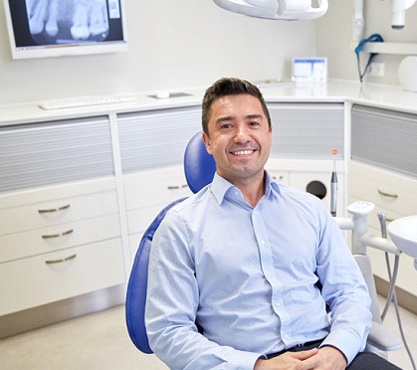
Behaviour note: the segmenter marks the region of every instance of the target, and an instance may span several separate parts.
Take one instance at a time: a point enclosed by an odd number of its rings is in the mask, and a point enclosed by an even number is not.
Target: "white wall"
[[[65,96],[181,88],[193,86],[207,86],[220,76],[233,75],[253,80],[290,78],[290,60],[294,56],[315,56],[315,22],[289,23],[254,19],[227,12],[218,7],[210,0],[155,0],[149,1],[125,0],[128,19],[128,33],[130,49],[127,53],[25,60],[11,60],[11,56],[6,28],[3,1],[0,5],[0,104],[29,101]]]
[[[353,31],[354,0],[329,0],[329,10],[327,14],[317,21],[317,38],[316,42],[317,54],[328,57],[330,77],[341,79],[358,80],[356,56],[351,47]],[[365,38],[374,33],[380,33],[385,42],[417,43],[417,4],[406,12],[406,20],[404,30],[392,30],[390,10],[391,0],[365,0]],[[379,54],[373,61],[385,63],[385,78],[375,78],[367,77],[365,81],[387,84],[399,84],[397,71],[399,63],[406,55],[388,55]],[[361,53],[361,61],[365,63],[368,57],[367,53]]]

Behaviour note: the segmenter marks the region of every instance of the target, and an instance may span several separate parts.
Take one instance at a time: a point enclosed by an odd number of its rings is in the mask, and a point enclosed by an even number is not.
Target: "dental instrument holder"
[[[360,267],[368,286],[369,292],[373,302],[371,308],[373,319],[372,328],[368,338],[368,345],[367,350],[378,353],[386,358],[386,352],[400,348],[403,344],[406,348],[409,356],[415,370],[414,360],[408,347],[402,327],[398,309],[396,311],[398,321],[401,335],[402,342],[391,329],[381,327],[383,319],[380,312],[379,306],[377,302],[377,294],[375,284],[372,282],[370,287],[368,279],[373,280],[372,269],[367,251],[367,246],[373,247],[382,251],[396,255],[397,260],[401,253],[394,243],[386,238],[374,236],[368,233],[368,218],[375,207],[374,203],[359,201],[348,206],[347,211],[353,217],[336,217],[334,218],[341,230],[352,230],[351,246],[352,252]],[[385,305],[384,314],[392,298],[392,292],[395,292],[396,271],[390,282],[390,293]],[[385,220],[380,217],[381,227]],[[385,348],[380,347],[381,341],[383,341]],[[384,235],[384,229],[382,228],[382,235]],[[382,350],[382,353],[377,350]]]
[[[352,216],[352,218],[335,217],[335,220],[342,230],[352,230],[352,253],[366,255],[368,246],[375,248],[394,255],[400,255],[401,253],[392,241],[381,237],[378,237],[368,233],[368,217],[375,207],[374,203],[359,201],[348,206],[347,210]]]

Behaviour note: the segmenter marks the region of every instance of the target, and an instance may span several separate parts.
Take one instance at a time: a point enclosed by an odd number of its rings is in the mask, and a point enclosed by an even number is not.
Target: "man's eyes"
[[[233,128],[233,124],[231,123],[225,123],[220,126],[220,129],[228,129]],[[248,126],[259,126],[260,124],[259,122],[255,121],[250,121],[249,123],[248,121]]]

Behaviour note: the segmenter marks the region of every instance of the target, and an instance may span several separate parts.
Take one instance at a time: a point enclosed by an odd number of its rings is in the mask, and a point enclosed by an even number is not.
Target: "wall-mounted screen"
[[[13,59],[51,57],[69,55],[80,55],[122,51],[127,50],[127,39],[125,29],[125,20],[122,0],[4,0],[6,17]]]

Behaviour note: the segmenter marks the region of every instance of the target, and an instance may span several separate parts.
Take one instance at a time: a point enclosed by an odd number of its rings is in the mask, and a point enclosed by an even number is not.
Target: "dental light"
[[[394,29],[401,29],[404,27],[405,19],[405,11],[415,4],[416,0],[391,0],[392,25],[393,30]]]
[[[309,20],[319,18],[325,14],[328,8],[328,0],[318,0],[314,1],[318,4],[317,8],[312,6],[314,0],[212,0],[220,7],[229,11],[258,18],[293,21],[300,20]]]

